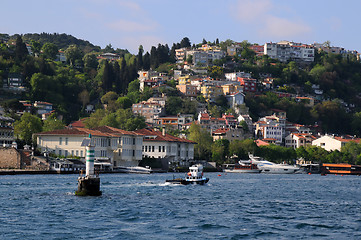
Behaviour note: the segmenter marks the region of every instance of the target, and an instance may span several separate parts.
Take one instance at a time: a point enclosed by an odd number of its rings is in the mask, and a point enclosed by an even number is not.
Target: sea
[[[153,174],[100,174],[102,197],[83,197],[75,196],[78,174],[60,175],[14,175],[0,176],[0,239],[148,239],[357,239],[361,239],[361,176],[352,176],[330,175],[325,176],[301,174],[281,175],[227,173],[204,173],[211,180],[205,185],[167,185],[164,180],[176,177],[183,177],[184,173],[157,173]]]

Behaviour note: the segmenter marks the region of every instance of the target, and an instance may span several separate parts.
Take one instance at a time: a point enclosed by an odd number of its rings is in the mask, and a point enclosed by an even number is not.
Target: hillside
[[[99,51],[100,47],[94,45],[88,41],[76,38],[74,36],[63,33],[62,34],[56,33],[44,33],[44,32],[39,34],[37,33],[28,33],[23,35],[23,37],[24,41],[28,41],[29,42],[32,40],[37,41],[43,45],[44,43],[49,42],[54,44],[58,46],[59,49],[65,49],[70,45],[74,44],[76,45],[86,53],[88,52],[95,51]],[[17,35],[12,35],[14,36],[10,36],[11,39],[16,39]]]

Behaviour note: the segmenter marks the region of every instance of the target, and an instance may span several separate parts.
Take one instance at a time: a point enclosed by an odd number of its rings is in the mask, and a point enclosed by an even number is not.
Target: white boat
[[[251,154],[249,154],[249,157],[252,163],[257,165],[257,166],[261,171],[261,173],[281,174],[291,174],[300,171],[300,168],[296,166],[285,164],[278,164],[268,161],[264,160],[259,157],[254,156]]]
[[[126,173],[133,173],[148,174],[152,173],[152,169],[151,168],[147,166],[147,167],[136,166],[130,167],[126,167],[118,166],[120,167],[113,168],[113,172]]]
[[[207,178],[203,177],[203,165],[199,164],[198,164],[190,166],[189,168],[189,172],[187,173],[185,178],[175,178],[168,180],[166,180],[167,183],[174,184],[180,184],[184,185],[193,184],[198,184],[202,185],[208,182],[209,180],[209,178]]]
[[[239,164],[226,164],[226,165],[223,171],[229,173],[260,173],[261,171],[257,166],[256,164],[251,163],[251,161],[240,160],[238,163]]]

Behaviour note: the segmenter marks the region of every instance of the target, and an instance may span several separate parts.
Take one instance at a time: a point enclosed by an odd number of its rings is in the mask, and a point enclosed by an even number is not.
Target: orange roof
[[[214,131],[213,130],[213,134],[223,134],[229,131],[231,129],[227,128],[220,128],[218,129]]]
[[[90,134],[93,136],[108,137],[115,136],[119,136],[120,134],[125,135],[138,135],[136,133],[119,129],[113,128],[106,126],[102,126],[104,127],[100,127],[93,129],[89,129],[77,127],[61,129],[45,132],[36,133],[36,135],[74,135],[87,136]]]
[[[148,138],[142,140],[145,141],[152,141],[171,142],[180,142],[187,143],[196,144],[196,142],[186,139],[177,137],[167,134],[163,135],[161,131],[156,131],[152,129],[148,128],[143,128],[145,129],[140,129],[135,131],[137,134],[145,136],[150,136],[154,137],[150,139]]]
[[[335,137],[334,137],[336,140],[347,143],[348,142],[354,142],[359,143],[361,139],[359,138],[352,138],[354,139],[350,138]]]
[[[256,140],[255,141],[257,146],[267,146],[270,144],[266,142],[259,139],[258,139]]]

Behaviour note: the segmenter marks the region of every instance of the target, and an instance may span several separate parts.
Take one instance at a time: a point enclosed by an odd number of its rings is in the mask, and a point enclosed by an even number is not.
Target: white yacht
[[[251,154],[249,154],[249,157],[252,163],[257,165],[258,169],[260,169],[262,174],[263,173],[283,174],[291,174],[300,171],[300,169],[299,167],[287,164],[278,164],[268,161],[264,160],[259,157],[254,156]]]

